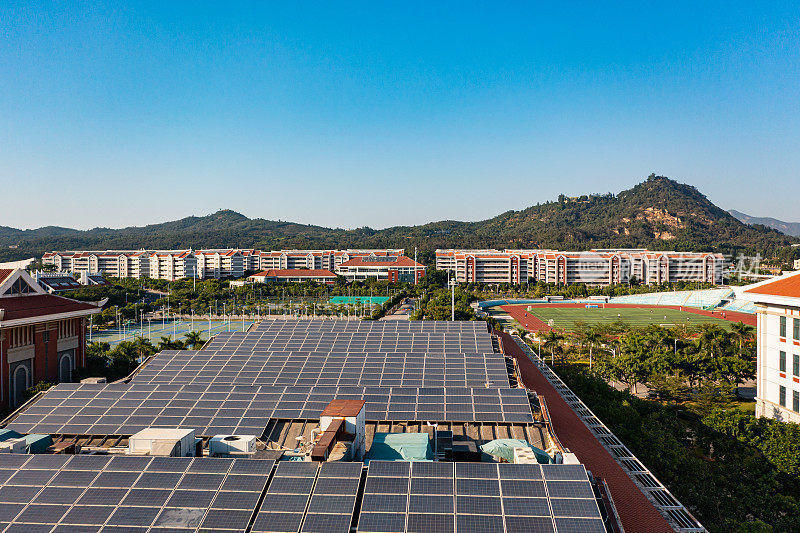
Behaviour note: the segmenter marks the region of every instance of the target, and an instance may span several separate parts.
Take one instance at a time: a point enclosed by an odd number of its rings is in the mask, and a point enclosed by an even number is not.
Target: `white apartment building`
[[[630,282],[634,277],[644,284],[657,284],[679,281],[693,281],[719,284],[723,282],[724,257],[719,253],[655,252],[642,249],[611,249],[580,252],[564,252],[553,250],[467,250],[450,249],[436,251],[436,269],[453,272],[458,282],[497,283],[524,283],[530,280],[559,284],[583,283],[595,286]]]
[[[336,267],[349,260],[357,257],[380,256],[391,256],[400,257],[404,255],[404,249],[349,249],[345,250],[286,250],[257,252],[260,260],[258,270],[290,270],[295,269],[326,270],[335,271]]]
[[[768,417],[789,422],[800,423],[800,272],[794,272],[746,287],[739,297],[755,302],[757,309],[757,373],[756,416]]]
[[[201,250],[194,253],[197,259],[197,268],[198,278],[205,279],[218,279],[228,277],[233,277],[238,278],[244,276],[245,269],[247,270],[245,258],[243,251],[234,249],[217,249],[215,250]]]
[[[149,262],[150,252],[143,250],[118,250],[116,251],[82,251],[50,252],[43,254],[43,263],[52,265],[59,271],[79,274],[83,272],[90,273],[100,272],[111,277],[129,277],[136,278],[148,276],[150,271]]]
[[[190,250],[121,250],[99,251],[56,251],[45,253],[42,258],[44,264],[53,265],[58,271],[78,274],[83,273],[99,273],[111,277],[151,278],[175,280],[183,278],[216,279],[228,277],[242,278],[246,271],[285,270],[301,269],[334,271],[339,265],[356,258],[381,256],[404,257],[404,249],[296,250],[265,251],[250,249],[211,249],[196,251]]]
[[[167,251],[163,252],[155,252],[150,255],[150,278],[155,279],[164,279],[173,281],[185,278],[193,278],[197,277],[197,259],[191,251]]]

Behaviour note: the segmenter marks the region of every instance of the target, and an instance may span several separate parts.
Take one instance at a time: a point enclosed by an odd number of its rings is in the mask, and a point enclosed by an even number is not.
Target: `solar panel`
[[[463,388],[454,397],[459,401],[452,404],[448,388],[365,387],[339,387],[335,389],[331,387],[229,386],[219,393],[214,385],[160,385],[131,383],[103,385],[87,384],[60,384],[46,392],[34,405],[36,413],[22,412],[7,427],[22,433],[82,434],[101,435],[129,435],[149,427],[184,428],[195,430],[198,436],[211,436],[218,434],[262,435],[270,418],[305,418],[316,419],[326,404],[336,398],[368,398],[367,420],[386,421],[389,412],[411,415],[403,420],[469,422],[534,422],[531,411],[525,389],[507,389],[500,395],[497,389]],[[92,403],[101,397],[110,403],[98,414]],[[109,424],[109,413],[114,413],[116,424]],[[56,412],[60,413],[57,424],[51,416]],[[194,399],[183,399],[184,393]],[[468,397],[472,403],[461,403]],[[95,414],[86,415],[88,409]]]
[[[17,470],[0,487],[0,520],[10,523],[9,529],[23,531],[54,530],[75,531],[97,531],[102,527],[141,528],[146,531],[150,528],[175,528],[185,532],[218,528],[230,531],[245,531],[266,485],[273,461],[261,460],[260,474],[242,474],[236,460],[221,460],[206,458],[141,457],[76,455],[24,456],[0,454],[0,470]],[[248,489],[233,492],[225,490],[225,481],[237,478],[248,478]],[[25,485],[11,485],[7,482],[15,476]],[[252,461],[244,460],[242,468],[252,470]],[[39,472],[50,472],[49,477]]]
[[[370,461],[357,529],[361,532],[396,531],[450,531],[471,533],[477,531],[536,531],[581,531],[581,527],[589,531],[601,521],[597,501],[593,495],[589,479],[583,465],[553,465],[547,471],[555,481],[544,481],[541,466],[486,463],[447,463]],[[561,497],[547,491],[551,483],[568,483],[570,491],[582,497]],[[406,491],[399,490],[404,483],[408,483]],[[558,485],[558,491],[565,492],[565,486]]]
[[[421,387],[428,383],[447,382],[449,386],[474,387],[485,387],[487,383],[492,387],[509,388],[506,366],[502,355],[491,352],[491,347],[487,353],[429,354],[354,352],[339,354],[323,351],[301,352],[253,352],[248,350],[244,352],[232,352],[206,349],[202,351],[163,351],[153,358],[132,378],[135,383],[170,384],[200,383],[254,385],[302,385],[311,386],[323,384],[346,385],[412,386]]]

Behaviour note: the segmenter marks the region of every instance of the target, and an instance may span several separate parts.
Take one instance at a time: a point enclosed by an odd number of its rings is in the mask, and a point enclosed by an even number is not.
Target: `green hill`
[[[646,181],[618,194],[593,195],[571,198],[560,196],[558,200],[536,205],[520,211],[509,211],[487,220],[474,222],[442,221],[416,226],[401,226],[378,230],[367,228],[344,230],[287,222],[248,218],[227,209],[204,217],[188,217],[181,220],[146,226],[119,229],[97,228],[85,231],[54,227],[26,230],[0,227],[0,261],[39,256],[49,250],[88,249],[187,248],[229,247],[256,248],[296,248],[399,247],[429,252],[442,247],[486,248],[495,247],[582,249],[612,247],[647,247],[653,249],[747,251],[770,255],[800,240],[762,226],[748,226],[711,202],[694,187],[652,174]]]

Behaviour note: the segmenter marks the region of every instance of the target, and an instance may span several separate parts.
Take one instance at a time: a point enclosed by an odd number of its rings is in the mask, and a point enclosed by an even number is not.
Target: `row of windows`
[[[800,340],[800,318],[793,318],[793,333],[792,338],[795,340]],[[787,316],[780,316],[780,337],[787,337]]]
[[[800,413],[800,391],[793,390],[792,393],[792,410]],[[787,407],[787,389],[783,386],[779,386],[779,405],[783,407]]]
[[[787,372],[787,355],[785,351],[779,351],[779,368],[780,372]],[[800,355],[794,354],[793,356],[792,373],[795,376],[800,377]]]
[[[9,348],[12,348],[29,345],[34,343],[34,326],[22,326],[20,327],[11,328],[7,333],[9,340]]]
[[[58,323],[58,338],[65,338],[72,337],[77,335],[77,327],[76,329],[77,320],[73,319],[68,320],[63,320]]]

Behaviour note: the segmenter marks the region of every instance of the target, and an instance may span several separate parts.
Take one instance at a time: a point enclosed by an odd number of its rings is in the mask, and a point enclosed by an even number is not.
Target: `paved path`
[[[531,360],[514,341],[509,334],[500,332],[504,353],[515,358],[518,362],[522,381],[526,388],[534,390],[540,395],[544,396],[558,439],[596,476],[604,479],[608,485],[624,529],[626,533],[666,533],[674,530],[602,445]]]

